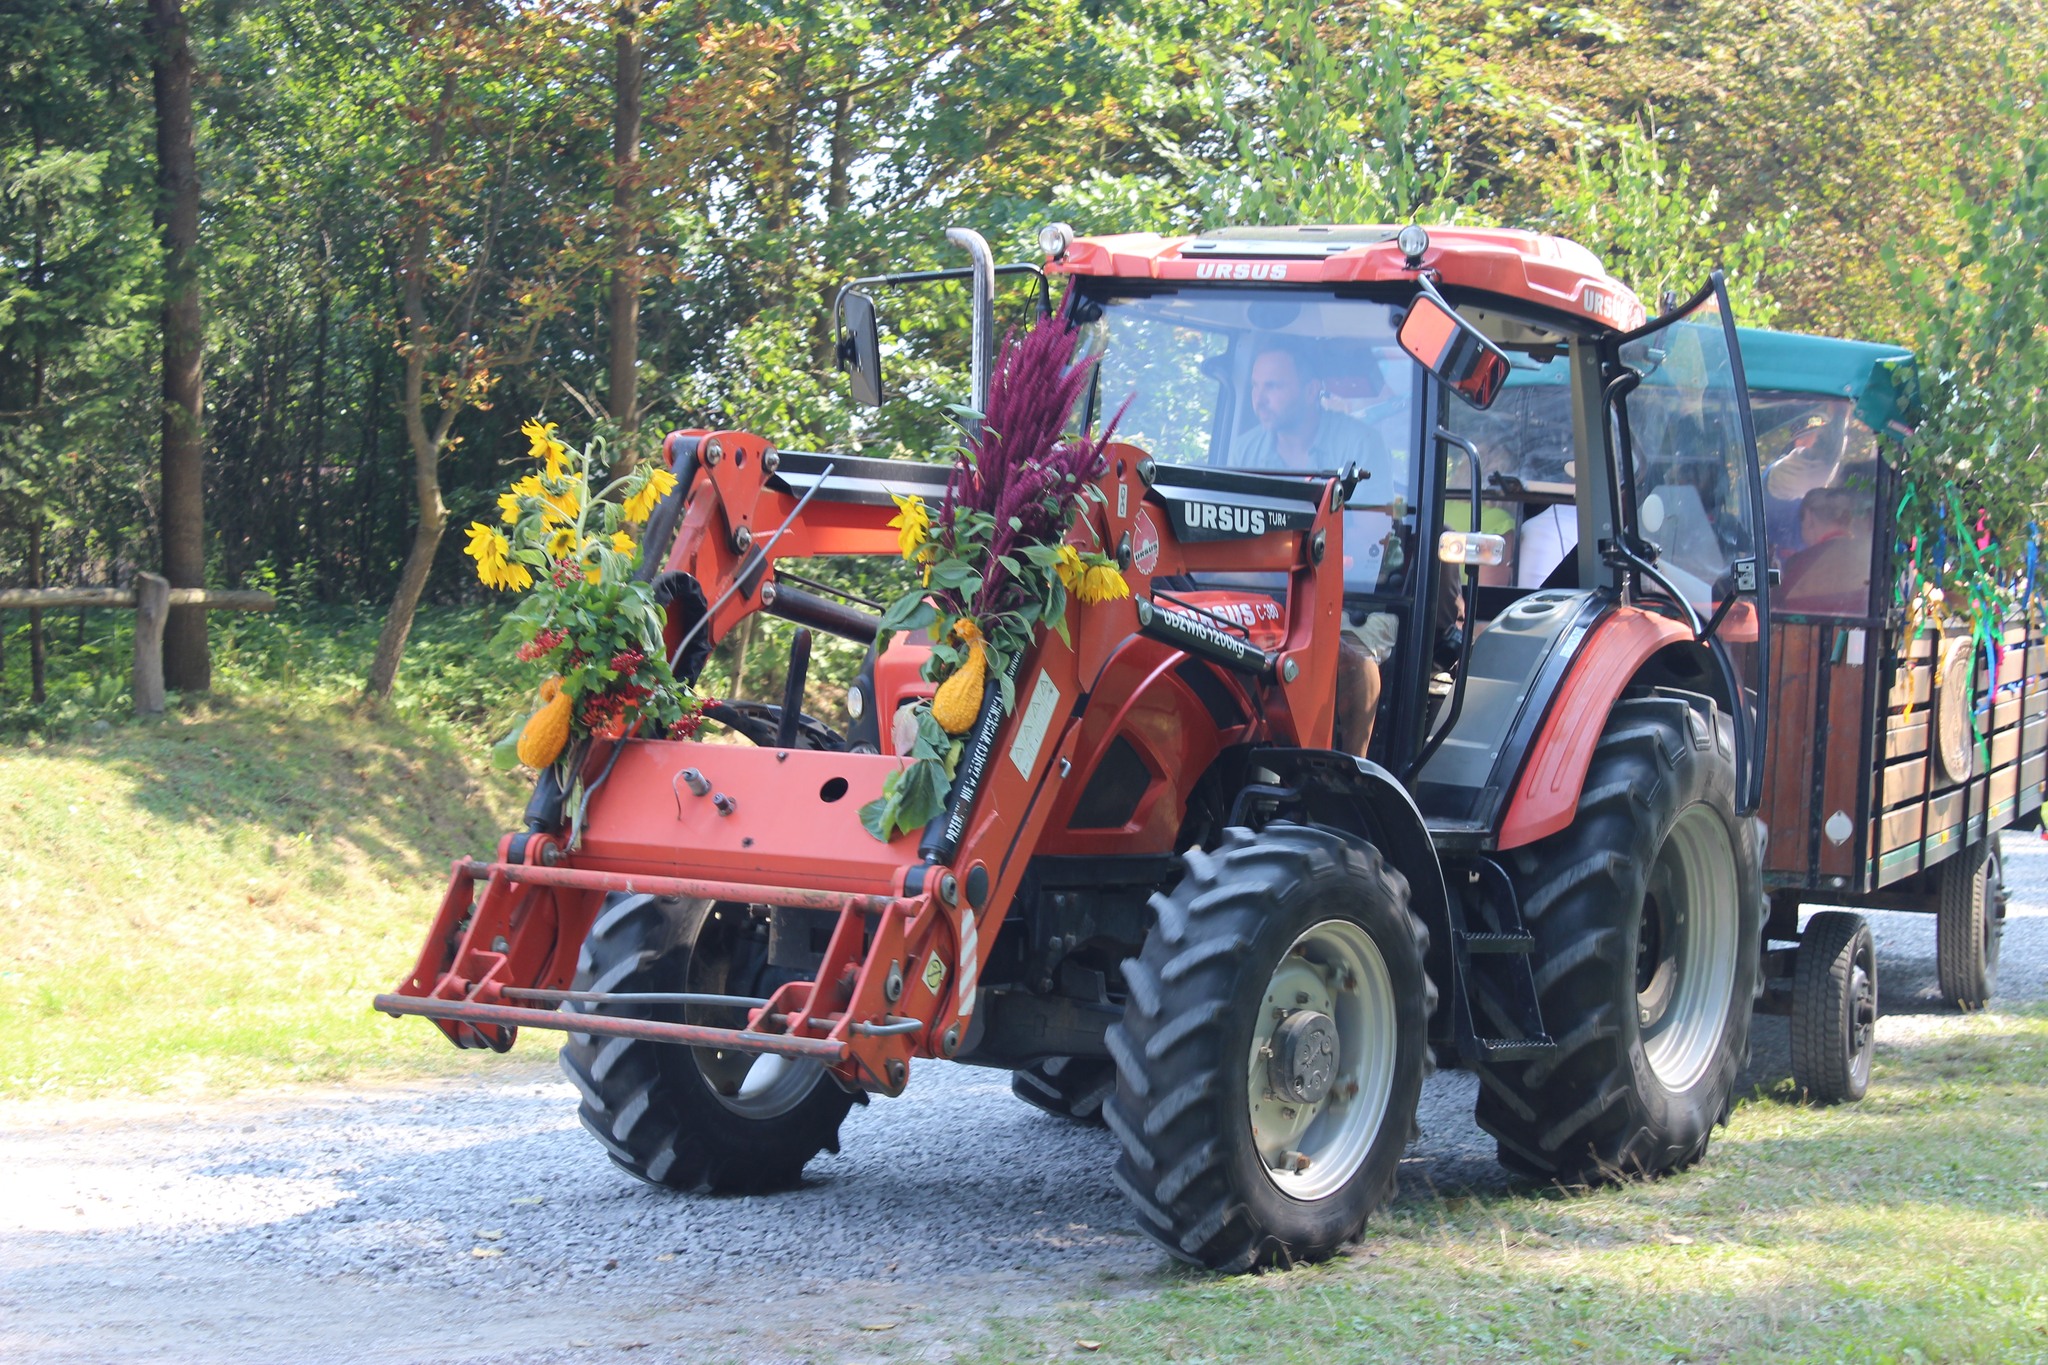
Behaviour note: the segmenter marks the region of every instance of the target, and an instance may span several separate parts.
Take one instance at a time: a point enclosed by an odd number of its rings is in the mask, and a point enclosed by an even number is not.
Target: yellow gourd
[[[541,685],[540,694],[543,705],[527,722],[521,734],[517,748],[519,760],[530,768],[541,769],[554,762],[566,745],[569,733],[572,701],[562,690],[560,677],[551,677]]]
[[[968,659],[938,687],[932,703],[932,716],[946,733],[956,735],[964,733],[973,725],[982,703],[987,671],[986,646],[976,625],[971,619],[963,617],[955,621],[952,630],[954,636],[969,645]]]

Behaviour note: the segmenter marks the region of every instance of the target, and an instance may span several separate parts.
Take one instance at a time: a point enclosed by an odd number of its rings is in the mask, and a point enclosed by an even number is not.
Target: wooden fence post
[[[133,690],[135,710],[139,716],[160,715],[165,710],[165,690],[162,646],[169,602],[170,586],[168,580],[160,575],[141,573],[135,579],[136,611],[133,652]]]

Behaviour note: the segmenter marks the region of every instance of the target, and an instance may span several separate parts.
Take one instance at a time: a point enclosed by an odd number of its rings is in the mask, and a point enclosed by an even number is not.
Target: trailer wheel
[[[1135,1206],[1141,1226],[1178,1258],[1213,1269],[1240,1270],[1261,1262],[1325,1258],[1355,1234],[1391,1194],[1398,1160],[1412,1135],[1425,1062],[1425,1022],[1434,997],[1422,965],[1428,932],[1409,910],[1408,884],[1371,846],[1324,828],[1274,824],[1257,833],[1233,828],[1215,853],[1191,852],[1180,884],[1152,900],[1156,918],[1138,957],[1125,962],[1126,1014],[1107,1034],[1118,1080],[1103,1116],[1123,1147],[1114,1178]]]
[[[1994,995],[2006,910],[2006,895],[2002,879],[2002,857],[1997,834],[1962,850],[1941,865],[1937,922],[1937,973],[1942,994],[1951,1004],[1966,1009],[1983,1009]]]
[[[821,1151],[838,1152],[838,1128],[855,1098],[830,1081],[820,1063],[630,1039],[570,1033],[560,1053],[560,1066],[580,1092],[579,1119],[620,1167],[644,1181],[674,1189],[758,1192],[795,1185],[806,1163]],[[611,894],[583,943],[573,989],[625,993],[756,994],[746,938],[751,918],[744,906],[634,894]],[[563,1007],[580,1012],[729,1027],[745,1024],[744,1008],[587,1002]]]
[[[1101,1125],[1103,1104],[1116,1087],[1115,1063],[1103,1058],[1054,1057],[1012,1072],[1012,1091],[1020,1099],[1049,1114],[1084,1124]]]
[[[1761,943],[1761,881],[1754,825],[1735,813],[1733,752],[1729,723],[1710,702],[1664,694],[1622,700],[1611,713],[1589,764],[1575,820],[1567,829],[1506,856],[1525,920],[1535,942],[1532,967],[1543,1020],[1559,1050],[1546,1058],[1481,1067],[1476,1119],[1497,1140],[1504,1165],[1539,1178],[1589,1182],[1678,1170],[1703,1155],[1715,1123],[1725,1121],[1746,1050]]]
[[[1820,911],[1811,916],[1802,934],[1795,962],[1790,1029],[1791,1059],[1795,1084],[1815,1104],[1828,1105],[1861,1099],[1867,1093],[1875,1047],[1875,1026],[1878,1010],[1877,974],[1872,934],[1863,916],[1843,911]]]

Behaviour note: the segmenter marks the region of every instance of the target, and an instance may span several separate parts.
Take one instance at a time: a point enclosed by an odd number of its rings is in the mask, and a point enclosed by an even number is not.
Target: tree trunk
[[[31,700],[34,705],[42,705],[46,699],[46,643],[42,610],[32,608],[29,613],[30,627]],[[28,559],[29,587],[44,588],[42,521],[40,510],[30,513],[28,528]]]
[[[431,241],[430,224],[425,213],[414,213],[414,224],[401,265],[403,327],[406,344],[402,403],[405,426],[412,455],[418,518],[411,546],[380,637],[365,690],[365,699],[374,704],[387,699],[392,691],[403,652],[448,517],[438,481],[438,461],[457,407],[449,403],[431,432],[426,423],[427,362],[432,340],[425,300],[427,261]],[[444,159],[450,111],[457,90],[453,74],[444,78],[435,118],[430,130],[429,165],[436,165]]]
[[[323,231],[323,256],[318,279],[314,367],[311,402],[312,407],[307,496],[307,519],[310,536],[311,561],[315,566],[315,592],[321,601],[331,600],[333,585],[324,570],[325,514],[322,468],[324,462],[327,425],[327,376],[333,288],[329,272],[331,248]]]
[[[161,539],[164,575],[173,587],[203,587],[205,567],[203,455],[202,319],[197,257],[199,184],[195,166],[192,92],[194,64],[181,0],[150,0],[147,30],[151,39],[157,147],[157,221],[163,235],[165,292],[162,313]],[[205,610],[196,608],[172,609],[167,622],[164,649],[166,685],[180,691],[207,691],[211,682]]]
[[[636,427],[638,319],[641,272],[639,257],[639,191],[643,69],[640,23],[642,0],[621,0],[615,11],[615,97],[613,143],[613,235],[614,263],[610,284],[609,315],[610,362],[608,396],[609,415],[627,433]],[[623,449],[615,468],[629,469],[635,455],[629,445]]]

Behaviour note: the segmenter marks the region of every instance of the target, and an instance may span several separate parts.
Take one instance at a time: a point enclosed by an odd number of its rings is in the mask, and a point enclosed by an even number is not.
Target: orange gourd
[[[560,677],[551,677],[541,685],[540,694],[543,705],[527,722],[521,734],[517,748],[519,760],[530,768],[541,769],[555,762],[568,742],[572,705],[570,697],[562,691]]]
[[[955,621],[951,633],[969,646],[968,659],[938,687],[932,703],[932,716],[946,733],[956,735],[964,733],[973,725],[982,704],[987,672],[986,647],[978,627],[971,619],[963,617]]]

